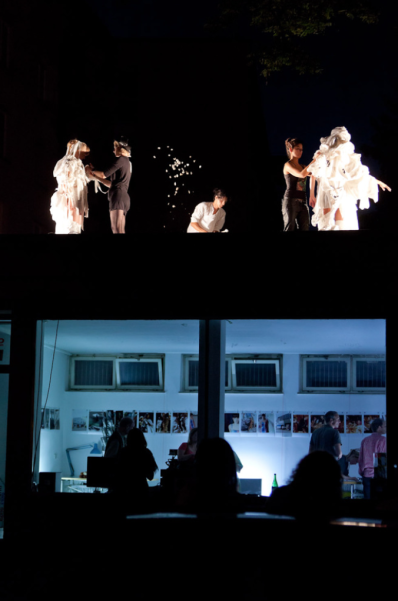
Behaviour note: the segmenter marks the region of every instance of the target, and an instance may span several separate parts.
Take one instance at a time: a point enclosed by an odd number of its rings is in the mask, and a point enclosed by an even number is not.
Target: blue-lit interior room
[[[242,491],[269,496],[275,473],[279,485],[286,484],[298,462],[308,453],[311,434],[328,411],[337,411],[341,421],[339,428],[344,456],[358,447],[369,432],[369,423],[376,417],[386,418],[386,377],[385,373],[386,327],[384,319],[314,320],[233,320],[226,320],[225,371],[225,407],[224,436],[240,459],[239,475]],[[37,378],[41,402],[36,411],[36,447],[35,471],[57,473],[56,490],[66,492],[91,492],[86,485],[87,458],[103,455],[105,418],[115,425],[122,416],[130,415],[142,429],[159,469],[150,485],[157,486],[160,481],[160,470],[166,468],[171,452],[187,441],[190,428],[197,425],[198,409],[199,320],[95,321],[49,321],[37,322],[43,334]],[[358,465],[351,465],[350,476],[358,476]],[[361,498],[361,486],[357,485],[356,496]]]

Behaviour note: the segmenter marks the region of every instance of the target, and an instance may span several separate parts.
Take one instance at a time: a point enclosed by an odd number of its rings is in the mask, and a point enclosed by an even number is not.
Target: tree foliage
[[[262,74],[266,77],[272,73],[288,66],[293,68],[300,73],[316,73],[322,71],[319,63],[308,50],[306,39],[312,36],[321,36],[331,27],[347,19],[359,21],[368,24],[377,23],[378,15],[373,5],[373,0],[315,0],[300,2],[296,0],[221,0],[218,17],[209,25],[210,29],[216,30],[232,28],[238,23],[246,22],[260,33],[257,56],[262,67]]]

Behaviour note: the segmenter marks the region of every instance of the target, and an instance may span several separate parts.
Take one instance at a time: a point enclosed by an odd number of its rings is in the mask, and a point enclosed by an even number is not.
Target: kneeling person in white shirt
[[[197,205],[192,215],[190,224],[187,230],[188,233],[219,233],[224,225],[225,221],[226,213],[223,208],[228,199],[224,190],[217,188],[213,190],[213,202],[203,202]]]

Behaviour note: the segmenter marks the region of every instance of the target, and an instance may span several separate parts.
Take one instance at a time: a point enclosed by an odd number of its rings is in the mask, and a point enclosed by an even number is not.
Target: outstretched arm
[[[104,185],[109,188],[111,187],[111,181],[107,179],[106,178],[104,173],[99,171],[94,171],[94,170],[91,172],[93,177],[95,177],[95,179]]]
[[[390,192],[391,192],[391,188],[389,186],[382,182],[378,180],[376,180],[377,183],[383,191],[388,190]]]
[[[285,164],[284,169],[287,172],[295,176],[296,177],[302,178],[307,177],[311,172],[311,168],[310,170],[311,165],[315,162],[318,157],[318,153],[317,151],[314,158],[309,165],[308,165],[301,170],[298,169],[294,167],[288,162]]]

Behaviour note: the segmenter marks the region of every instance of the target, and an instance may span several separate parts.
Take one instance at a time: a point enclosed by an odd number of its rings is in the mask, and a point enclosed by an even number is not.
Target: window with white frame
[[[164,356],[139,355],[127,356],[121,356],[79,356],[71,357],[70,364],[70,390],[115,390],[164,391]]]
[[[375,392],[379,391],[384,392],[386,388],[386,362],[385,357],[379,357],[355,356],[353,359],[353,389],[356,391],[367,392]]]
[[[121,389],[138,390],[164,390],[163,379],[163,359],[159,357],[153,358],[146,356],[135,358],[129,358],[117,359],[117,387]]]
[[[199,355],[183,355],[183,376],[182,389],[185,391],[198,391],[199,375]],[[230,391],[230,384],[231,378],[230,373],[231,369],[230,364],[230,360],[226,358],[225,365],[225,389]]]
[[[384,392],[386,384],[385,356],[362,356],[340,355],[301,355],[301,392]]]
[[[281,359],[277,357],[272,358],[254,357],[240,357],[231,359],[232,367],[232,389],[238,391],[260,391],[277,392],[281,391],[281,380],[280,365]]]
[[[85,389],[89,390],[106,389],[114,389],[116,381],[115,374],[115,369],[114,358],[101,356],[93,357],[95,356],[85,357],[80,356],[78,357],[71,357],[70,364],[70,389]]]
[[[249,355],[239,356],[226,355],[225,372],[225,391],[262,392],[281,392],[281,356],[257,356]],[[184,391],[197,391],[199,379],[199,359],[197,355],[191,355],[189,356],[183,356],[183,385],[182,387]]]

